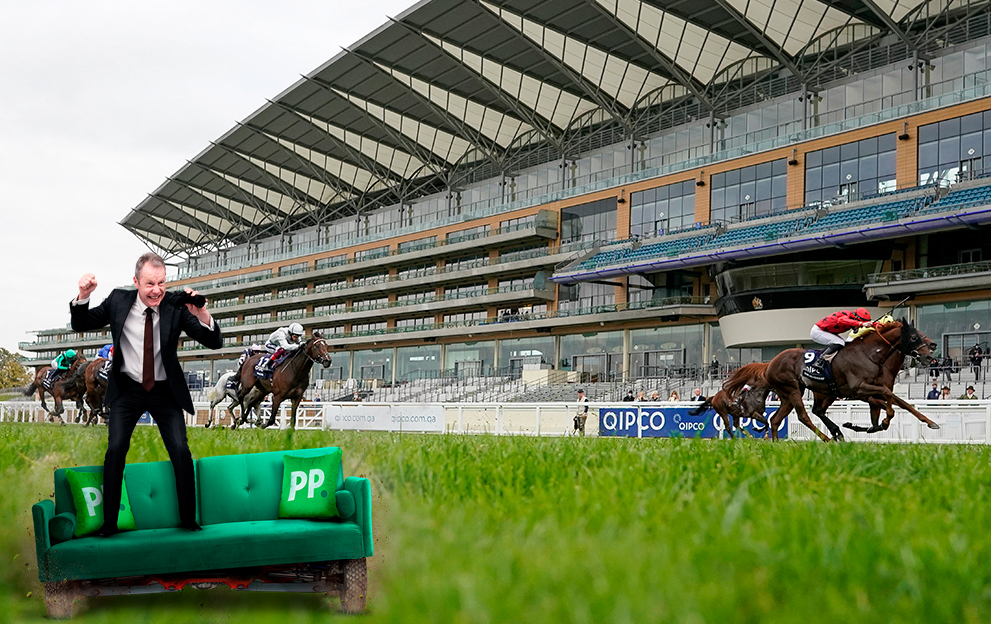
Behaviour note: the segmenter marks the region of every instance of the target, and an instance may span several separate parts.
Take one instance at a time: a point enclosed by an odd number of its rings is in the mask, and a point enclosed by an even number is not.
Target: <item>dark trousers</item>
[[[120,394],[111,407],[108,425],[108,446],[104,466],[104,490],[105,528],[115,530],[117,526],[117,515],[121,502],[121,490],[126,457],[134,428],[144,412],[148,411],[155,420],[174,469],[180,521],[185,527],[195,523],[195,488],[193,463],[187,440],[184,413],[177,403],[167,381],[157,381],[151,392],[145,391],[142,386],[122,373],[118,378],[121,382],[119,388]]]

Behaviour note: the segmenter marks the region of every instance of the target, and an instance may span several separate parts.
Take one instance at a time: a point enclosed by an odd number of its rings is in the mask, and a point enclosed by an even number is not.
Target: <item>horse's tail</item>
[[[688,414],[692,416],[697,416],[701,414],[708,409],[712,408],[712,397],[706,397],[705,400],[696,407],[689,410]]]
[[[32,381],[29,385],[22,389],[23,396],[30,396],[34,394],[38,389],[38,384],[36,381]]]
[[[736,396],[745,384],[749,384],[752,386],[766,384],[766,374],[768,363],[752,363],[743,366],[738,369],[733,374],[723,385],[723,389],[731,396]]]

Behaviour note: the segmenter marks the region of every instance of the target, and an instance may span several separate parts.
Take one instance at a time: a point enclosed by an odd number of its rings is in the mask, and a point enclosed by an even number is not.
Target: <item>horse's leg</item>
[[[826,415],[829,408],[835,400],[835,398],[820,394],[814,394],[813,413],[820,418],[830,432],[834,441],[844,441],[845,439],[839,427],[830,419]]]
[[[858,392],[871,396],[882,396],[887,402],[892,403],[911,413],[920,421],[926,423],[930,429],[940,429],[939,425],[934,422],[917,410],[910,404],[896,395],[886,387],[867,384],[863,384],[858,388]],[[893,417],[893,407],[891,415]],[[890,416],[887,420],[890,422]]]
[[[283,399],[282,395],[277,395],[273,392],[270,418],[263,426],[263,428],[267,428],[275,424],[279,411],[280,405]]]
[[[875,397],[869,397],[863,400],[869,405],[870,409],[871,426],[867,427],[856,425],[849,422],[843,423],[843,427],[857,432],[872,433],[882,430],[882,427],[878,424],[880,411],[883,406],[893,413],[893,409],[890,408],[890,404]]]
[[[291,410],[290,429],[295,430],[296,421],[297,413],[297,409],[301,401],[301,397],[292,399],[291,404]]]
[[[816,427],[806,411],[800,390],[795,389],[789,393],[788,400],[795,410],[800,421],[810,429],[823,441],[830,441],[829,437]]]
[[[786,399],[782,399],[780,407],[772,416],[768,424],[771,434],[772,441],[779,441],[778,430],[782,422],[792,410],[793,408],[790,402]]]

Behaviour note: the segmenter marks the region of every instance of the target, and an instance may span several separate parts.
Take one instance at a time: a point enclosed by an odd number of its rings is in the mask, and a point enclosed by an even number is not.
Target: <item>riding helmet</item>
[[[303,335],[304,331],[302,326],[298,323],[291,323],[288,328],[289,333],[293,335],[299,336]]]
[[[853,315],[857,318],[862,321],[871,321],[871,316],[868,310],[864,308],[857,308]]]
[[[66,358],[70,359],[75,357],[76,356],[76,352],[72,349],[68,349],[65,353]]]

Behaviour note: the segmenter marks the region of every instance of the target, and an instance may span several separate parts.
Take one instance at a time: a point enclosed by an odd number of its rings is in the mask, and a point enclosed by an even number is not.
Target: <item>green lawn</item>
[[[985,622],[991,620],[991,514],[985,501],[991,477],[991,450],[985,447],[659,440],[550,439],[300,432],[202,430],[189,431],[194,457],[336,444],[344,449],[345,474],[362,474],[372,479],[376,554],[370,561],[369,622],[830,622]],[[5,491],[0,500],[0,555],[10,564],[0,569],[0,621],[9,613],[15,621],[40,621],[45,613],[35,567],[30,505],[51,494],[51,474],[54,467],[102,463],[106,431],[44,425],[0,425],[0,455]],[[189,590],[177,594],[92,600],[76,615],[79,622],[320,622],[339,619],[321,597]],[[130,462],[166,459],[157,431],[139,427],[131,444]]]

